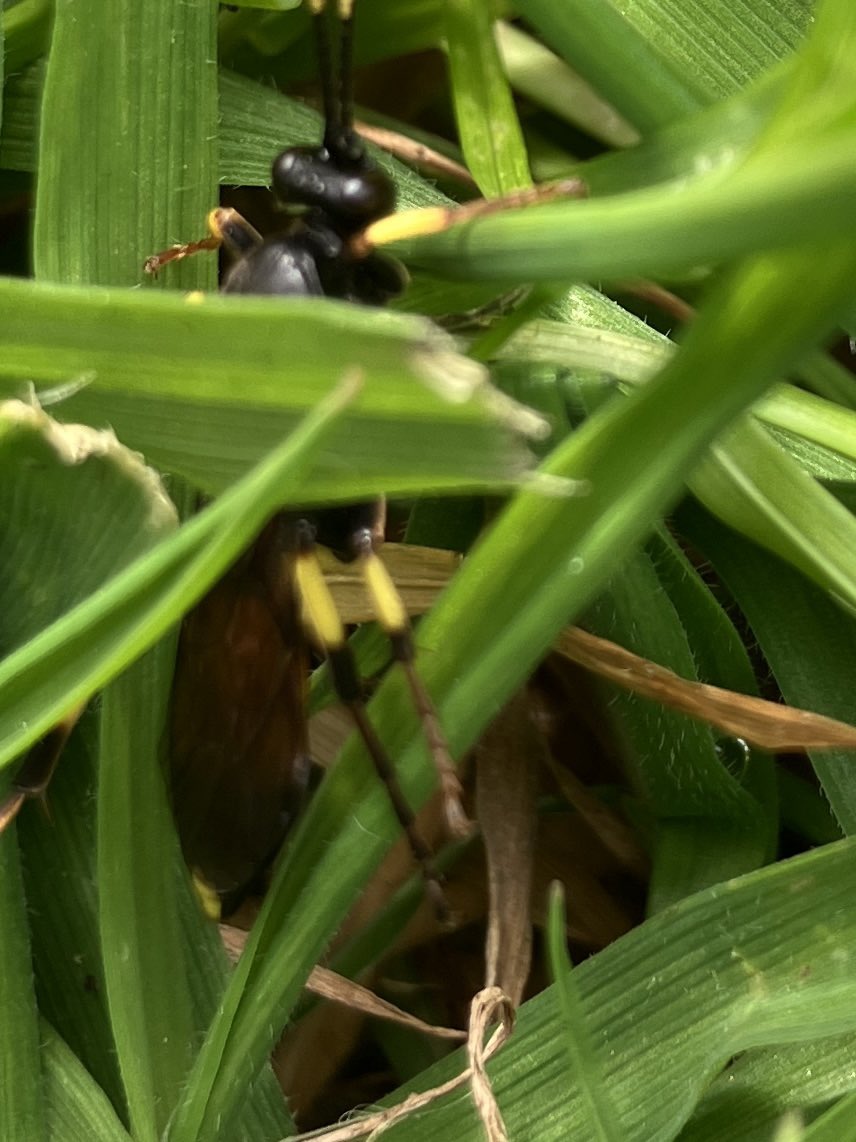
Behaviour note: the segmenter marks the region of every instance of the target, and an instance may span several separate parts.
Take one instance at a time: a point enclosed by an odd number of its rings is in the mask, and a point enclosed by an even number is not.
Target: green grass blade
[[[775,390],[753,410],[765,423],[818,444],[827,449],[835,451],[856,464],[856,413],[852,407],[843,406],[793,386],[777,386]],[[853,384],[853,375],[845,374],[851,388]],[[839,395],[845,400],[850,393],[843,392]],[[829,358],[831,366],[837,364]]]
[[[627,147],[639,143],[638,133],[607,103],[598,96],[587,83],[535,38],[528,35],[515,25],[504,21],[496,21],[495,32],[502,61],[513,88],[557,116],[582,128],[586,133],[610,146]]]
[[[98,712],[91,706],[84,714],[66,746],[48,793],[49,817],[35,806],[24,807],[17,822],[25,864],[25,885],[30,911],[31,940],[40,1014],[52,1025],[121,1117],[127,1115],[107,1002],[99,931],[95,823],[97,778]]]
[[[552,204],[487,216],[441,233],[415,238],[390,246],[406,260],[438,276],[502,282],[513,280],[521,265],[525,265],[527,279],[548,281],[673,275],[706,263],[718,263],[755,251],[772,250],[808,239],[830,239],[845,226],[852,210],[856,168],[851,138],[816,138],[810,156],[801,145],[776,146],[762,162],[744,165],[725,181],[720,174],[688,184],[633,191],[606,199]],[[829,209],[825,217],[819,217],[813,205],[822,200]],[[781,180],[781,169],[789,170],[789,179]]]
[[[856,1097],[852,1096],[841,1099],[839,1103],[825,1112],[807,1127],[799,1130],[798,1136],[799,1142],[852,1142],[856,1137]]]
[[[856,932],[850,898],[855,886],[854,841],[844,841],[709,889],[667,910],[575,968],[586,1023],[598,1048],[611,1101],[619,1117],[622,1138],[670,1139],[676,1136],[714,1076],[732,1056],[760,1047],[774,1047],[787,1055],[789,1044],[810,1044],[821,1054],[829,1035],[848,1033],[851,1046],[856,1019],[856,994],[850,983],[849,948]],[[521,1008],[515,1033],[491,1065],[491,1078],[510,1137],[526,1137],[535,1120],[540,1142],[560,1142],[584,1136],[585,1104],[580,1088],[568,1079],[558,1000],[552,988]],[[474,1142],[482,1136],[474,1109],[459,1095],[390,1129],[389,1138],[420,1142],[449,1137]],[[448,1078],[464,1065],[459,1053],[420,1076],[419,1090]],[[738,1115],[729,1117],[726,1133],[707,1137],[740,1137]],[[812,1051],[803,1054],[803,1075]]]
[[[696,109],[704,103],[703,91],[689,77],[680,75],[662,54],[653,38],[647,39],[606,0],[583,2],[572,0],[556,3],[551,0],[527,0],[520,9],[553,48],[590,82],[631,124],[646,133]]]
[[[68,0],[57,7],[41,111],[39,174],[33,257],[38,278],[69,283],[132,286],[139,281],[141,263],[147,255],[198,231],[216,196],[215,149],[217,102],[214,32],[217,8],[206,0],[112,0],[107,13],[102,0]],[[186,287],[211,287],[215,281],[215,266],[204,258],[179,267],[176,277]]]
[[[447,46],[457,127],[467,164],[484,197],[493,197],[532,185],[522,132],[494,38],[493,22],[487,5],[478,0],[446,0],[445,7]]]
[[[624,18],[646,42],[654,44],[682,80],[691,82],[694,90],[701,90],[708,99],[729,94],[798,47],[802,38],[811,27],[814,6],[811,0],[750,0],[722,0],[715,8],[700,0],[642,0],[623,9]]]
[[[42,1020],[40,1030],[45,1078],[46,1111],[52,1139],[64,1142],[131,1142],[131,1137],[122,1125],[105,1094],[82,1065],[78,1057],[49,1024]]]
[[[852,1034],[814,1041],[808,1044],[783,1045],[776,1048],[749,1051],[738,1058],[712,1083],[692,1118],[680,1135],[681,1142],[719,1142],[725,1135],[735,1142],[769,1142],[787,1114],[806,1118],[854,1089],[854,1077],[852,1065],[853,1038]]]
[[[495,412],[484,369],[456,354],[450,338],[424,320],[321,300],[206,297],[203,304],[189,304],[179,295],[69,288],[0,278],[0,376],[44,386],[68,384],[72,393],[58,406],[63,419],[111,425],[127,445],[143,450],[148,459],[210,491],[221,491],[278,443],[354,365],[363,368],[366,386],[312,471],[305,472],[302,504],[358,498],[382,491],[405,494],[427,487],[459,490],[515,480],[528,464],[528,454],[501,419],[515,416],[514,409]],[[443,432],[443,450],[436,449],[438,430]]]
[[[3,1097],[0,1101],[0,1137],[9,1142],[46,1142],[49,1136],[44,1113],[44,1097],[38,1019],[33,983],[26,900],[24,896],[16,831],[13,826],[0,836],[0,924],[3,928],[0,949],[0,1062]]]
[[[701,888],[758,867],[770,853],[770,834],[761,805],[725,768],[711,728],[617,687],[603,685],[609,721],[645,795],[645,802],[657,819],[647,910],[653,913]],[[621,569],[584,615],[584,626],[598,634],[689,679],[698,679],[692,644],[648,557],[640,551],[624,561]]]
[[[99,917],[108,1004],[134,1139],[157,1141],[163,1133],[191,1061],[194,1027],[174,886],[174,871],[181,861],[159,761],[174,661],[174,640],[164,640],[112,683],[102,697],[98,818]]]
[[[685,509],[680,519],[691,539],[714,560],[715,566],[745,613],[787,703],[851,722],[856,722],[849,668],[856,669],[854,642],[854,619],[795,571],[770,556],[739,541],[735,535],[713,519]],[[812,762],[840,826],[850,835],[856,828],[856,785],[853,750],[813,751]]]
[[[552,885],[549,902],[547,939],[550,968],[562,1027],[561,1039],[566,1051],[570,1081],[578,1087],[583,1105],[581,1130],[595,1142],[617,1142],[621,1137],[616,1114],[603,1079],[602,1068],[595,1046],[585,1021],[585,1013],[574,970],[567,953],[565,906],[562,886],[557,882]]]
[[[20,0],[17,4],[4,8],[0,25],[4,25],[5,39],[5,76],[10,77],[44,53],[49,43],[51,22],[54,8],[54,0]]]
[[[284,489],[322,439],[327,426],[341,410],[341,391],[319,406],[298,431],[223,497],[146,556],[139,558],[100,589],[0,663],[0,692],[4,698],[0,723],[0,761],[7,763],[157,641],[229,566],[280,504]]]
[[[856,521],[847,509],[807,473],[758,425],[747,419],[734,428],[695,472],[690,485],[705,505],[725,522],[789,562],[829,592],[856,607]]]

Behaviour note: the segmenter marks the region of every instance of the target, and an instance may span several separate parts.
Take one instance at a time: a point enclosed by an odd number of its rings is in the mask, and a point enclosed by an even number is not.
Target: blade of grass
[[[699,548],[709,556],[745,614],[788,703],[852,722],[856,721],[849,668],[856,669],[854,650],[854,624],[851,617],[798,573],[762,551],[748,546],[720,523],[687,505],[680,514],[681,526]],[[856,828],[853,750],[813,751],[812,762],[840,826],[850,835]]]
[[[95,849],[95,818],[97,770],[98,714],[92,707],[86,711],[67,744],[48,793],[49,817],[35,806],[24,807],[17,822],[23,856],[39,1010],[120,1116],[126,1116],[124,1091],[119,1073],[107,1002],[98,925],[98,878]]]
[[[131,1137],[122,1125],[109,1101],[75,1054],[52,1027],[43,1019],[39,1025],[45,1074],[45,1093],[46,1111],[52,1139],[61,1139],[65,1142],[131,1142]]]
[[[711,1085],[690,1121],[680,1135],[681,1142],[718,1142],[726,1135],[735,1142],[764,1142],[773,1137],[783,1117],[791,1111],[806,1117],[814,1111],[829,1105],[830,1101],[853,1091],[855,1078],[852,1067],[853,1033],[812,1042],[749,1051],[733,1061]]]
[[[581,995],[577,986],[575,972],[567,954],[566,923],[563,887],[555,881],[551,887],[548,908],[547,931],[548,956],[562,1030],[561,1041],[565,1048],[571,1082],[578,1088],[583,1105],[581,1125],[587,1136],[598,1142],[611,1142],[620,1138],[619,1121],[603,1077],[601,1064],[588,1026]]]
[[[235,559],[279,505],[290,474],[301,468],[346,400],[340,389],[308,416],[301,428],[228,493],[146,556],[136,560],[92,597],[77,606],[0,663],[0,690],[3,696],[3,712],[0,721],[0,762],[9,763],[63,716],[84,701],[161,637]]]
[[[0,836],[0,920],[3,936],[0,946],[0,1060],[3,1096],[0,1100],[0,1137],[9,1142],[46,1142],[49,1136],[44,1113],[44,1095],[39,1043],[38,1015],[33,987],[31,956],[26,900],[24,896],[16,831],[13,826]]]
[[[51,22],[55,0],[21,0],[16,4],[4,8],[0,24],[4,26],[0,35],[5,34],[5,73],[8,78],[44,54],[49,43]]]
[[[64,419],[112,425],[127,445],[143,450],[149,459],[209,490],[221,490],[275,445],[355,365],[366,367],[363,394],[321,455],[324,461],[305,473],[302,504],[353,499],[383,491],[407,494],[436,480],[436,487],[484,486],[483,480],[513,481],[528,464],[528,455],[501,418],[515,420],[515,409],[493,409],[484,369],[455,354],[451,338],[423,320],[333,302],[208,296],[201,305],[158,293],[75,289],[0,279],[0,375],[44,384],[69,383],[73,393],[56,408]],[[444,449],[436,449],[437,431],[443,432]]]
[[[769,853],[771,837],[763,808],[723,765],[711,728],[616,687],[604,685],[609,721],[657,819],[653,866],[648,895],[648,913],[657,911],[699,889],[758,867]],[[698,679],[692,644],[647,555],[641,551],[628,558],[584,616],[585,627],[679,673],[683,677]]]
[[[754,0],[749,4],[738,0],[722,0],[714,9],[702,0],[641,0],[623,8],[625,18],[647,42],[654,44],[667,58],[681,78],[691,77],[694,83],[702,88],[708,98],[729,94],[791,51],[798,48],[803,37],[811,27],[814,6],[811,0]]]
[[[639,142],[638,133],[607,103],[598,96],[587,83],[541,43],[507,21],[497,21],[495,27],[497,45],[511,85],[529,99],[610,146],[627,147]]]
[[[560,4],[545,0],[525,0],[520,9],[548,43],[565,59],[632,124],[644,134],[700,107],[705,101],[703,88],[692,76],[681,75],[665,57],[653,37],[646,39],[608,0],[567,0]]]
[[[523,136],[493,34],[493,21],[488,6],[478,0],[445,0],[446,39],[457,127],[466,162],[483,195],[492,197],[530,186],[531,181]]]
[[[692,487],[703,503],[722,520],[781,557],[828,591],[856,608],[856,521],[848,510],[793,460],[761,427],[747,419],[733,428],[723,443],[715,445],[711,459],[705,459],[693,477]]]
[[[699,893],[650,920],[574,969],[587,1027],[598,1048],[610,1099],[619,1117],[620,1138],[675,1139],[716,1072],[733,1056],[766,1045],[771,1078],[777,1053],[798,1057],[789,1044],[806,1044],[801,1076],[794,1063],[787,1070],[802,1083],[813,1068],[810,1044],[820,1055],[832,1033],[840,1033],[838,1082],[845,1082],[845,1034],[849,1036],[852,1083],[852,1038],[856,1015],[856,997],[849,982],[853,916],[848,897],[852,894],[854,841],[837,843]],[[558,998],[553,987],[521,1007],[514,1036],[491,1064],[491,1079],[510,1137],[526,1137],[535,1121],[539,1142],[558,1142],[584,1135],[585,1097],[577,1084],[569,1083]],[[476,1142],[481,1136],[475,1113],[468,1101],[457,1095],[391,1128],[389,1138],[419,1142],[454,1137],[462,1142]],[[737,1106],[705,1140],[740,1137],[741,1114],[753,1110],[749,1086],[749,1106]],[[419,1077],[418,1088],[422,1090],[459,1072],[463,1063],[458,1053]],[[413,1087],[397,1092],[389,1101],[397,1102]],[[770,1137],[769,1132],[751,1135],[753,1142]]]
[[[453,279],[511,281],[524,265],[527,279],[549,281],[664,276],[690,271],[701,263],[722,263],[754,251],[772,250],[810,239],[831,239],[845,227],[852,211],[856,169],[852,138],[815,138],[810,157],[802,147],[791,144],[773,148],[761,163],[748,163],[723,180],[721,172],[678,187],[671,185],[629,192],[606,199],[551,204],[491,215],[445,231],[391,244],[390,250],[427,271]],[[822,200],[829,213],[822,219],[814,207]],[[788,169],[789,179],[782,180],[781,169]]]
[[[174,641],[167,638],[108,686],[102,700],[98,818],[99,916],[108,1003],[119,1064],[127,1099],[132,1135],[140,1142],[161,1139],[191,1061],[194,1027],[174,887],[174,870],[181,862],[160,765],[159,748],[163,735],[174,660]]]
[[[37,278],[70,283],[132,286],[140,280],[139,268],[147,255],[197,231],[216,199],[215,145],[217,116],[215,41],[216,6],[205,0],[112,0],[107,19],[102,0],[67,0],[57,6],[41,110],[38,194],[36,204],[33,256]],[[177,269],[177,278],[187,288],[212,287],[217,268],[207,259],[194,259]]]

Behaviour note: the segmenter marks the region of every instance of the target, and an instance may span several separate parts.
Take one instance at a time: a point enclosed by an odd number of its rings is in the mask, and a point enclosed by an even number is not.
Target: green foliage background
[[[144,255],[197,234],[221,183],[263,185],[274,153],[318,134],[317,116],[269,87],[312,74],[305,12],[245,7],[220,14],[209,0],[21,0],[4,4],[0,190],[9,195],[35,173],[31,279],[0,277],[0,386],[13,403],[0,406],[0,755],[7,768],[56,720],[99,690],[57,774],[50,823],[29,811],[0,839],[0,1054],[4,1072],[0,1138],[279,1139],[291,1128],[263,1065],[308,973],[396,833],[388,807],[356,745],[349,745],[297,830],[238,968],[230,974],[189,893],[163,794],[159,755],[172,666],[171,630],[278,506],[392,493],[511,492],[506,506],[419,631],[420,662],[456,752],[463,753],[583,607],[594,629],[688,676],[751,692],[754,671],[730,619],[659,522],[667,509],[734,595],[786,700],[852,721],[856,529],[850,509],[856,452],[853,379],[821,350],[838,328],[852,330],[856,185],[856,15],[849,0],[688,2],[521,0],[515,10],[541,41],[503,24],[506,71],[501,70],[485,0],[363,1],[357,50],[362,63],[445,41],[462,150],[481,190],[493,196],[526,183],[529,171],[583,175],[591,198],[494,215],[399,247],[415,276],[407,307],[437,314],[470,310],[511,287],[536,282],[537,290],[473,349],[516,396],[549,414],[554,431],[541,463],[552,482],[521,481],[527,445],[479,394],[485,371],[439,328],[409,313],[363,313],[335,303],[211,297],[193,303],[179,290],[215,287],[212,261],[190,260],[156,283],[140,281]],[[840,751],[811,758],[826,801],[753,752],[733,771],[710,730],[622,695],[612,706],[655,826],[648,921],[529,1003],[491,1072],[512,1138],[769,1139],[786,1110],[802,1112],[805,1139],[848,1137],[856,1018],[852,757]],[[700,311],[678,347],[586,284],[646,275],[664,277],[698,294]],[[109,425],[149,462],[220,497],[183,528],[136,456],[100,437],[76,463],[75,442],[31,403],[34,387],[61,424]],[[371,708],[415,804],[428,795],[432,774],[400,681],[387,678]],[[640,142],[587,161],[521,130],[508,82],[598,139]],[[396,1128],[401,1138],[479,1137],[473,1110],[462,1096]],[[404,206],[446,201],[439,191],[391,162]],[[818,847],[795,860],[773,863],[783,823]],[[363,391],[348,403],[337,385],[353,363],[365,372]],[[424,1086],[461,1067],[455,1056],[419,1079]],[[581,75],[619,114],[578,95]],[[547,97],[526,63],[552,68]],[[448,403],[452,386],[475,393],[468,403]]]

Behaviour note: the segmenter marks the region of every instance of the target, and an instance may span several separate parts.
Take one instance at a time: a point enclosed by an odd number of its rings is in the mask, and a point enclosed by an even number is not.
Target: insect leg
[[[376,551],[374,537],[368,529],[363,529],[352,538],[362,575],[377,618],[389,638],[395,661],[400,664],[407,681],[437,773],[442,794],[447,827],[453,837],[466,837],[473,831],[462,805],[462,787],[435,707],[415,667],[415,650],[410,621],[405,606],[390,574]]]
[[[240,257],[262,243],[262,236],[238,212],[231,208],[216,208],[209,213],[207,220],[209,234],[204,238],[190,243],[176,244],[168,249],[148,257],[144,263],[144,270],[147,274],[155,275],[166,265],[204,251],[214,251],[223,246],[235,257]]]
[[[305,520],[297,524],[297,546],[293,572],[303,607],[304,618],[328,661],[335,692],[348,711],[371,757],[377,773],[385,785],[391,804],[425,880],[427,890],[439,917],[448,917],[448,906],[433,864],[431,852],[416,828],[413,812],[402,791],[394,767],[367,714],[355,660],[347,640],[345,628],[317,558],[313,529]]]
[[[84,708],[78,707],[39,740],[29,751],[14,777],[9,793],[0,803],[0,834],[13,821],[26,800],[39,799],[44,805],[46,791],[66,743]]]

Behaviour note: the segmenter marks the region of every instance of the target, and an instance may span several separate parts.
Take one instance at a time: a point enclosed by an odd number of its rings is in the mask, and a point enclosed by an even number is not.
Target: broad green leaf
[[[211,205],[216,183],[214,142],[217,121],[215,47],[216,6],[205,0],[151,0],[142,6],[134,0],[112,0],[106,13],[102,0],[67,0],[57,6],[40,116],[39,184],[34,232],[34,264],[38,278],[66,283],[132,286],[140,281],[140,266],[146,256],[193,232]],[[203,258],[180,267],[176,277],[187,287],[213,286],[216,267]],[[172,113],[177,99],[183,114]]]
[[[852,1035],[856,1021],[856,996],[848,978],[854,928],[849,899],[854,887],[854,842],[847,840],[703,891],[660,914],[574,969],[588,1032],[599,1049],[610,1099],[619,1115],[621,1138],[674,1139],[714,1075],[731,1057],[762,1046],[790,1052],[789,1044],[810,1044],[822,1052],[826,1038],[836,1033]],[[488,1070],[511,1138],[526,1135],[535,1120],[540,1142],[595,1138],[586,1128],[584,1094],[567,1072],[558,1000],[552,988],[522,1007],[514,1035]],[[421,1142],[454,1136],[464,1142],[482,1137],[472,1104],[458,1094],[390,1129],[390,1138]],[[448,1078],[464,1065],[459,1053],[419,1077],[419,1090]],[[725,1134],[703,1136],[741,1138],[737,1108]]]
[[[494,398],[483,369],[455,354],[450,338],[423,320],[320,300],[205,297],[204,301],[151,293],[70,288],[0,279],[0,305],[5,316],[0,331],[0,375],[71,392],[57,407],[64,419],[111,425],[127,445],[142,449],[148,459],[210,491],[223,489],[276,444],[351,369],[358,368],[366,380],[361,397],[324,452],[321,466],[305,473],[302,504],[354,499],[384,491],[403,495],[421,488],[460,489],[516,480],[526,465],[526,455],[501,420],[528,424],[525,415]],[[443,450],[435,445],[442,431]]]
[[[95,593],[75,606],[0,663],[0,693],[3,699],[3,713],[0,722],[0,759],[6,764],[163,636],[247,546],[278,506],[289,480],[305,461],[350,394],[341,390],[309,415],[303,427],[221,498],[165,542],[117,573]],[[10,504],[16,504],[15,488],[9,489]],[[15,533],[3,528],[0,533],[6,540]]]

